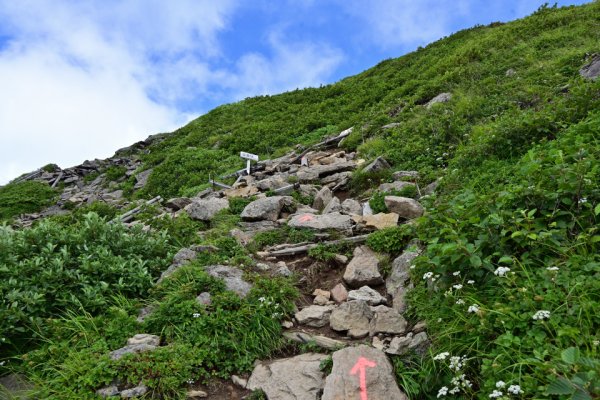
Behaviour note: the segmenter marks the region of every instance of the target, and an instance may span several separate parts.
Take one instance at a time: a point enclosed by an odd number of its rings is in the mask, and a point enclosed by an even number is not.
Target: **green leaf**
[[[573,395],[572,399],[570,400],[592,400],[592,397],[585,391],[581,389],[577,389]]]
[[[498,263],[511,264],[513,263],[513,261],[512,257],[508,256],[502,256],[498,261]]]
[[[566,349],[561,353],[561,357],[563,361],[569,364],[573,364],[577,362],[580,358],[580,353],[578,349],[574,347],[571,347]]]
[[[547,393],[556,395],[565,394],[572,394],[575,390],[571,383],[563,377],[559,377],[559,378],[550,384],[547,389]]]
[[[469,258],[471,265],[473,265],[475,267],[480,267],[482,264],[481,258],[479,256],[475,255],[471,255],[470,260]]]
[[[595,206],[594,211],[595,215],[599,215],[600,213],[600,202],[599,204]]]

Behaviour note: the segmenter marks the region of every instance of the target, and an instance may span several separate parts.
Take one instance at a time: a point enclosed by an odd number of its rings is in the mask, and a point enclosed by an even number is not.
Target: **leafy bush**
[[[57,195],[56,191],[46,184],[35,181],[26,181],[18,183],[12,184],[0,187],[0,221],[7,220],[12,218],[21,214],[38,212],[44,208],[52,204]]]
[[[386,194],[382,192],[376,191],[369,200],[369,205],[374,214],[381,213],[387,213],[388,209],[385,203],[385,198]]]
[[[229,211],[233,214],[235,214],[240,215],[246,206],[256,199],[255,197],[241,198],[243,197],[235,197],[229,199]]]
[[[117,181],[125,177],[127,170],[127,168],[123,166],[111,166],[105,170],[104,173],[106,180],[111,181]]]
[[[279,229],[258,232],[253,238],[251,243],[247,246],[249,250],[255,252],[269,246],[286,243],[299,243],[307,241],[312,241],[314,238],[314,231],[307,229],[299,229],[286,226]]]
[[[367,245],[376,252],[388,253],[393,255],[401,252],[415,235],[415,227],[411,224],[405,224],[400,226],[387,228],[371,233],[367,239]]]

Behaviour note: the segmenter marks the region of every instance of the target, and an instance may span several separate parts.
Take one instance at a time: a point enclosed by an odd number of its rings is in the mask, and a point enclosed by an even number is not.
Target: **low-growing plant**
[[[237,197],[229,198],[229,209],[230,213],[238,215],[240,215],[246,206],[256,199],[254,196],[250,196],[252,197]]]
[[[385,203],[385,198],[386,194],[382,192],[376,191],[371,197],[369,200],[369,205],[374,214],[381,213],[387,213],[388,209]]]
[[[118,166],[114,165],[109,167],[104,171],[105,179],[108,181],[117,181],[125,177],[126,176],[127,168],[124,166]]]
[[[387,253],[391,255],[395,255],[402,252],[411,239],[415,238],[415,227],[411,224],[406,224],[395,227],[391,227],[376,231],[370,234],[367,239],[367,245],[372,249],[377,252]]]
[[[47,184],[35,181],[23,181],[25,182],[15,183],[0,187],[0,222],[8,220],[21,214],[39,212],[45,207],[51,205],[57,196],[57,192]]]

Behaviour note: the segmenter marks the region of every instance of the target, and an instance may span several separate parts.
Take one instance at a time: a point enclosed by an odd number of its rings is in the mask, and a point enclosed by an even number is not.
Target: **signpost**
[[[240,152],[240,157],[247,160],[247,164],[246,169],[248,175],[250,175],[251,171],[251,161],[259,162],[259,156],[251,153],[243,152],[244,151]]]

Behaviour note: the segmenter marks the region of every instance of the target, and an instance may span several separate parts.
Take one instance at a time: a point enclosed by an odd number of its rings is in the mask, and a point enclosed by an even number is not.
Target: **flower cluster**
[[[503,396],[503,392],[502,392],[498,390],[494,390],[489,396],[491,398],[498,398]]]
[[[448,352],[443,352],[441,353],[440,353],[433,358],[435,360],[444,360],[451,354]]]
[[[470,306],[469,307],[467,311],[469,312],[467,313],[475,313],[479,312],[479,306],[476,304],[474,304]]]
[[[472,384],[470,380],[466,378],[466,374],[460,372],[466,362],[466,356],[451,356],[449,360],[449,368],[456,373],[455,374],[451,381],[452,388],[451,389],[446,386],[441,387],[438,392],[437,397],[439,398],[449,394],[453,395],[461,392],[461,390],[467,389],[472,387]],[[450,356],[450,352],[441,352],[433,358],[438,361],[445,360]]]
[[[510,273],[510,268],[506,267],[498,267],[494,272],[494,274],[500,277],[501,277],[505,276],[509,271]]]
[[[524,393],[523,392],[519,385],[510,385],[507,390],[509,393],[517,395],[520,394]]]
[[[550,267],[545,268],[549,271],[557,271],[561,268],[554,266]]]
[[[465,356],[459,357],[461,356],[452,356],[450,359],[450,364],[449,366],[451,370],[457,371],[461,370],[464,364],[464,362],[466,358]]]
[[[193,313],[192,317],[194,318],[198,318],[202,315],[199,313]]]
[[[549,319],[551,314],[550,311],[544,310],[539,310],[541,311],[537,311],[532,317],[532,319],[537,320]]]

